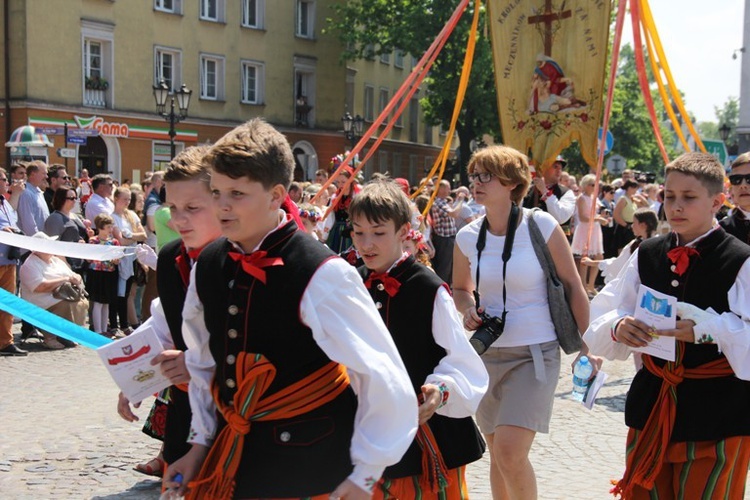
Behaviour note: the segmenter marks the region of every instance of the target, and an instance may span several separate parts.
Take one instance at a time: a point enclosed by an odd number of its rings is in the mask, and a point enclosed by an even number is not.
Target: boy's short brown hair
[[[677,172],[697,178],[703,186],[707,188],[709,195],[714,195],[723,192],[725,175],[724,168],[716,157],[708,153],[696,152],[688,152],[676,158],[666,166],[665,182],[670,173]]]
[[[744,153],[740,155],[733,161],[731,165],[731,169],[733,169],[743,165],[750,164],[750,151]]]
[[[112,216],[108,214],[104,213],[99,213],[94,219],[94,223],[96,230],[100,230],[108,225],[114,225],[114,220]]]
[[[527,156],[511,147],[498,145],[493,145],[476,151],[470,159],[467,170],[471,175],[480,165],[484,171],[492,173],[504,185],[517,184],[511,193],[511,200],[520,205],[527,191],[531,181],[531,176]]]
[[[234,179],[246,177],[253,181],[261,183],[266,190],[280,183],[287,190],[292,180],[295,163],[290,146],[284,135],[260,118],[256,118],[241,125],[229,132],[213,145],[205,157],[204,162],[216,172]]]
[[[364,216],[368,221],[380,224],[392,219],[397,230],[405,224],[410,223],[412,211],[409,200],[403,192],[399,185],[389,180],[380,180],[371,182],[365,185],[357,196],[353,197],[349,209],[349,215],[352,220],[356,217]]]
[[[178,154],[169,164],[163,178],[165,182],[170,182],[194,180],[210,183],[210,173],[204,162],[204,158],[211,148],[207,145],[188,147]]]

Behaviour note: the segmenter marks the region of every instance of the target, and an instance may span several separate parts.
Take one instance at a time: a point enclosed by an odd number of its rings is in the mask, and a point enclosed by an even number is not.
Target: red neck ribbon
[[[667,255],[670,260],[675,266],[675,272],[678,276],[682,276],[687,270],[690,264],[691,257],[700,255],[699,251],[692,247],[679,246],[681,247],[676,247],[668,252]]]
[[[241,262],[243,270],[266,285],[266,273],[265,268],[275,266],[283,266],[284,264],[282,257],[267,257],[267,251],[257,251],[250,254],[242,254],[238,252],[229,252],[229,256],[235,261]]]
[[[365,281],[365,285],[369,290],[372,286],[374,281],[380,281],[383,285],[386,292],[390,297],[394,297],[398,293],[401,283],[395,278],[385,273],[372,272]]]

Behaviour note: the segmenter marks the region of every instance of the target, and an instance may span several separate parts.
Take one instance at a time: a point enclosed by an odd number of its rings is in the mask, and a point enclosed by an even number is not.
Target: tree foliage
[[[459,3],[459,0],[350,0],[333,6],[334,14],[327,20],[328,30],[338,37],[345,49],[342,57],[346,60],[367,59],[399,49],[418,58],[426,51],[442,29]],[[499,138],[499,122],[492,55],[489,39],[480,28],[468,90],[457,125],[462,181],[466,181],[464,167],[470,155],[470,142],[488,133]],[[448,129],[453,111],[473,13],[473,4],[470,4],[434,64],[426,81],[429,89],[420,101],[427,124]],[[485,26],[485,14],[483,6],[479,26]]]

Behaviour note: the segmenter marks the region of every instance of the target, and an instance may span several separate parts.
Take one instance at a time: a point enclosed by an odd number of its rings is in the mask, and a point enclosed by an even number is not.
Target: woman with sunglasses
[[[93,232],[73,210],[77,200],[77,195],[75,190],[69,187],[60,187],[55,190],[52,199],[52,205],[53,211],[45,221],[44,232],[49,236],[53,237],[57,236],[59,241],[87,243]],[[72,258],[65,258],[73,270],[82,276],[86,275],[87,264],[85,260]]]
[[[549,432],[553,403],[561,366],[561,354],[547,299],[547,280],[532,245],[530,226],[531,215],[548,246],[580,331],[585,331],[588,324],[589,304],[564,232],[554,217],[545,212],[519,208],[530,185],[531,177],[526,156],[507,146],[492,146],[476,151],[469,161],[468,170],[476,202],[486,207],[486,215],[468,224],[457,234],[453,264],[453,288],[456,307],[463,316],[465,330],[473,331],[498,323],[490,318],[504,318],[502,333],[486,350],[481,358],[490,376],[489,389],[480,403],[476,419],[490,449],[490,481],[493,498],[537,499],[536,476],[528,455],[537,432]],[[506,234],[510,234],[509,259],[506,250]]]
[[[732,163],[729,177],[731,197],[735,206],[730,215],[723,219],[719,223],[726,232],[733,235],[744,242],[750,244],[750,152],[746,152],[737,157],[735,161]]]

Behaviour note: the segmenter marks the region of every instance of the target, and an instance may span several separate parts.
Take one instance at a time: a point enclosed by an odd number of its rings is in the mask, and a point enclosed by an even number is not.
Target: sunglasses
[[[65,175],[67,176],[58,177],[64,180],[70,180],[71,178],[72,177]]]
[[[731,184],[732,185],[737,186],[741,185],[741,184],[743,180],[748,184],[750,184],[750,174],[733,174],[728,177]]]

